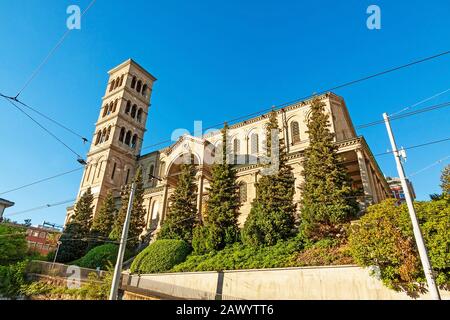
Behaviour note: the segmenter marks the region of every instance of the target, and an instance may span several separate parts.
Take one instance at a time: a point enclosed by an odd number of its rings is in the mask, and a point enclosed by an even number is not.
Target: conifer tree
[[[132,206],[127,241],[127,248],[134,251],[140,240],[140,236],[144,229],[145,225],[145,210],[143,206],[143,196],[144,192],[142,174],[141,168],[138,168],[133,180],[136,184],[136,186]],[[127,185],[122,192],[121,201],[121,207],[115,221],[110,235],[110,239],[120,241],[125,220],[128,206],[131,188],[131,185]]]
[[[180,173],[178,182],[173,193],[169,199],[170,205],[168,209],[167,216],[162,225],[159,233],[158,234],[158,239],[179,239],[191,243],[193,234],[193,229],[198,220],[197,211],[197,187],[195,181],[195,169],[193,163],[184,163],[180,165]]]
[[[222,149],[220,153],[221,159],[212,166],[212,178],[208,189],[209,195],[206,205],[205,216],[205,226],[198,226],[205,229],[201,231],[197,231],[194,233],[204,239],[197,239],[199,242],[204,241],[203,245],[204,247],[202,251],[222,250],[227,244],[235,243],[239,238],[238,218],[240,205],[238,192],[239,188],[236,178],[236,173],[232,166],[227,160],[227,136],[228,126],[226,123],[222,131]]]
[[[112,230],[114,224],[114,220],[116,212],[116,209],[113,196],[112,197],[112,192],[108,192],[106,197],[100,207],[98,212],[94,218],[92,226],[91,233],[94,237],[99,238],[99,240],[104,240],[108,238]]]
[[[343,223],[348,221],[357,215],[359,208],[355,197],[356,193],[351,186],[351,181],[345,169],[341,164],[334,141],[334,134],[329,131],[329,115],[324,111],[325,104],[317,97],[311,102],[311,113],[307,123],[309,139],[309,145],[304,154],[303,163],[303,182],[300,187],[302,194],[300,215],[301,229],[304,235],[311,239],[318,239],[339,233]]]
[[[262,176],[256,184],[257,195],[252,203],[252,207],[249,215],[245,223],[244,228],[242,233],[244,242],[250,245],[274,245],[279,240],[286,239],[292,235],[295,224],[295,216],[296,206],[293,201],[295,190],[294,184],[295,180],[292,169],[287,163],[287,155],[283,140],[279,140],[278,160],[274,154],[271,161],[278,161],[278,170],[272,174]],[[267,151],[270,156],[272,152],[272,141],[271,137],[274,132],[278,134],[279,130],[276,112],[272,111],[269,117],[269,122],[267,128]]]
[[[77,259],[83,256],[86,252],[88,245],[90,235],[90,231],[92,223],[93,207],[93,196],[89,187],[84,194],[80,198],[77,202],[74,209],[74,214],[70,221],[68,222],[60,239],[61,243],[58,253],[57,261],[64,262],[69,262]]]

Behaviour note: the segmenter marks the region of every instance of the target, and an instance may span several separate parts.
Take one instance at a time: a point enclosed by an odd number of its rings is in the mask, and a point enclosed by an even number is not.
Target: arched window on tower
[[[109,92],[110,92],[114,89],[115,85],[115,80],[113,80],[110,85],[110,87]]]
[[[141,122],[142,118],[142,108],[139,108],[138,112],[137,113],[137,121],[140,122]]]
[[[98,132],[97,132],[95,144],[96,145],[100,143],[101,135],[101,131],[100,131]]]
[[[117,89],[119,86],[120,79],[118,77],[115,81],[115,85],[114,89]]]
[[[119,137],[119,141],[123,143],[124,141],[125,132],[125,128],[123,126],[120,131]]]
[[[136,114],[136,110],[137,108],[136,104],[133,104],[133,105],[131,109],[131,114],[130,114],[132,118],[135,118]]]
[[[234,164],[238,164],[238,160],[240,149],[240,141],[237,137],[233,142],[233,150],[234,160]]]
[[[137,134],[134,134],[131,141],[131,146],[133,149],[136,148],[137,142],[138,137]]]
[[[147,84],[144,84],[142,90],[142,92],[141,92],[143,96],[145,96],[147,91]]]
[[[104,104],[102,117],[104,117],[108,114],[109,106],[107,103],[105,106]]]
[[[100,143],[103,143],[105,141],[106,133],[106,128],[104,128],[101,133],[101,136]]]
[[[131,103],[128,99],[125,110],[125,114],[129,114],[131,109]]]
[[[142,87],[142,83],[140,79],[137,83],[136,88],[137,91],[140,92],[141,92]]]
[[[106,141],[108,141],[110,136],[111,130],[111,126],[109,126],[106,132],[105,142]]]
[[[130,145],[131,135],[131,131],[128,131],[126,134],[124,143],[129,146]]]
[[[112,113],[114,113],[116,111],[117,103],[118,105],[118,100],[117,98],[114,102],[112,109]]]
[[[120,78],[119,87],[121,87],[123,83],[124,77],[124,76],[123,74]]]
[[[137,77],[133,76],[131,84],[131,88],[133,88],[134,89],[136,85],[136,78]]]
[[[291,140],[293,145],[299,143],[300,141],[299,123],[296,121],[292,121],[291,124]]]

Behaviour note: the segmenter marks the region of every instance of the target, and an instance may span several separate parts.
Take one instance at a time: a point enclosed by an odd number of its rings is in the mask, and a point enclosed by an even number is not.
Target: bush
[[[289,264],[289,266],[295,267],[310,266],[343,265],[353,264],[354,260],[351,255],[347,244],[338,240],[325,238],[314,243],[307,245],[304,250],[295,255]]]
[[[294,255],[298,251],[302,249],[304,245],[301,237],[297,237],[284,241],[279,241],[275,246],[247,246],[243,244],[237,243],[222,250],[203,255],[197,255],[193,254],[188,257],[185,262],[175,266],[171,271],[173,272],[196,271],[220,271],[225,270],[248,269],[273,268],[288,266]]]
[[[189,245],[183,240],[164,239],[162,240],[158,240],[151,244],[145,249],[137,255],[132,264],[130,270],[133,273],[156,273],[169,271],[171,268],[185,260],[190,251]]]
[[[71,263],[81,267],[94,269],[99,268],[105,271],[109,265],[113,265],[116,263],[118,252],[118,246],[114,244],[105,244],[92,248],[86,255],[81,258]],[[125,261],[129,256],[129,254],[125,253]]]
[[[358,224],[354,226],[349,239],[351,253],[358,264],[366,267],[375,265],[379,267],[381,278],[388,287],[398,290],[404,290],[411,294],[423,290],[425,281],[414,239],[411,223],[406,205],[396,206],[395,200],[391,199],[368,208],[368,213],[362,217]],[[439,200],[435,201],[415,203],[418,218],[432,265],[436,274],[436,283],[441,287],[449,287],[450,273],[450,254],[448,249],[450,245],[450,204],[448,200]]]
[[[25,233],[26,229],[24,227],[14,226],[4,224],[0,224],[0,265],[12,264],[22,260],[27,252],[27,242],[25,238]]]
[[[23,261],[15,264],[11,264],[7,266],[0,266],[0,296],[11,298],[16,298],[20,293],[21,286],[25,284],[25,271],[28,263],[27,261]]]

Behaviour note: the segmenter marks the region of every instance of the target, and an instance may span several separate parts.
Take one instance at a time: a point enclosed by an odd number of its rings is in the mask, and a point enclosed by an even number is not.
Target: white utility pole
[[[431,265],[429,260],[427,251],[419,225],[416,214],[409,188],[406,179],[400,157],[392,131],[387,113],[383,113],[383,117],[385,122],[392,149],[396,163],[398,173],[400,178],[412,224],[413,228],[413,231],[420,258],[427,282],[428,288],[432,298],[435,300],[440,300],[440,294],[435,282]]]
[[[110,293],[109,300],[117,300],[118,290],[120,282],[122,269],[122,265],[125,251],[128,233],[131,214],[136,184],[137,183],[133,182],[131,188],[127,210],[125,221],[123,227],[118,254],[113,277]]]

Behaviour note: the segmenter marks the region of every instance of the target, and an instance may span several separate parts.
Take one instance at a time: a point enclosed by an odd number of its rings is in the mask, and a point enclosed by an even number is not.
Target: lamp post
[[[57,241],[57,250],[56,250],[52,265],[52,270],[54,267],[54,265],[56,261],[60,246],[62,243],[61,241]]]

